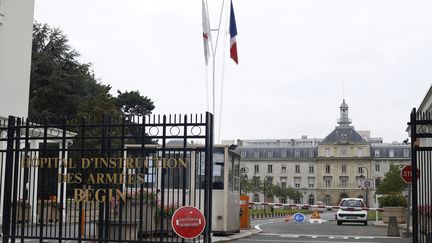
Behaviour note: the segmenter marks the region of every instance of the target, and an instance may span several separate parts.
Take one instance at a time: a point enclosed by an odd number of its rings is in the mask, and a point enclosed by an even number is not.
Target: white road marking
[[[313,241],[307,240],[303,240],[295,239],[291,240],[287,239],[282,240],[270,239],[261,239],[263,240],[257,239],[253,239],[247,238],[249,239],[240,239],[237,241],[254,242],[286,242],[305,243],[334,243],[334,241],[330,240],[331,241],[325,240],[318,241],[314,240]],[[380,242],[375,242],[367,241],[369,242],[357,241],[345,241],[345,243],[378,243]]]
[[[277,220],[267,221],[269,222],[264,222],[260,224],[255,225],[255,226],[254,228],[260,231],[263,231],[260,226],[263,225],[274,223],[278,222],[282,222],[285,220],[283,219],[275,219]]]

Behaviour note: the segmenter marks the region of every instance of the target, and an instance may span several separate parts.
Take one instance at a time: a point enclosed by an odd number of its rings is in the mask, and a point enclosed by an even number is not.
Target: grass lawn
[[[368,220],[376,220],[376,215],[377,211],[369,211],[368,214]],[[378,212],[378,219],[381,220],[382,220],[383,216],[383,212]]]

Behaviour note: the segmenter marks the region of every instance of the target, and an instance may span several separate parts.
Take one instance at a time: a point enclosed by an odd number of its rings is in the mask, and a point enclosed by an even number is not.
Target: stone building
[[[28,110],[30,79],[31,56],[32,42],[33,18],[35,0],[0,0],[0,92],[0,121],[7,118],[8,114],[20,117],[27,117]]]
[[[391,163],[400,164],[407,164],[411,162],[410,147],[407,143],[383,143],[383,138],[370,138],[370,131],[358,131],[352,126],[348,114],[349,107],[344,99],[340,107],[340,117],[335,128],[329,135],[322,139],[303,136],[299,139],[279,139],[237,140],[242,156],[242,173],[249,178],[256,176],[263,180],[270,180],[273,184],[278,183],[282,186],[290,186],[300,191],[302,195],[301,200],[292,200],[288,198],[265,198],[262,194],[250,195],[253,201],[271,201],[293,203],[315,204],[320,201],[327,205],[336,205],[344,197],[363,197],[369,206],[375,206],[374,193],[376,187],[389,169]]]

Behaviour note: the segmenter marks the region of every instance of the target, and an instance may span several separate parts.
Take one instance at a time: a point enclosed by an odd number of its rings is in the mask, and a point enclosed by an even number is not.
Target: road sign
[[[320,213],[319,212],[315,210],[315,212],[314,210],[311,216],[311,219],[320,219],[321,217],[320,218]]]
[[[363,182],[363,188],[371,188],[372,186],[372,181],[370,180],[366,180],[364,181]]]
[[[199,209],[191,206],[183,206],[176,210],[173,215],[171,221],[172,227],[175,233],[181,237],[185,239],[192,239],[198,237],[204,230],[206,223],[205,217],[204,216]]]
[[[401,176],[402,180],[403,180],[407,183],[412,183],[412,166],[410,165],[406,165],[402,168],[401,172]],[[419,179],[420,175],[418,168],[417,171],[417,179]]]
[[[293,217],[295,222],[298,223],[303,223],[305,219],[305,216],[301,213],[295,213]]]

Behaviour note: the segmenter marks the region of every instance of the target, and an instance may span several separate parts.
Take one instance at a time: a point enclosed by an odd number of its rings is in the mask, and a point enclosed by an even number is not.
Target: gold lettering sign
[[[116,168],[123,169],[158,168],[164,168],[168,169],[183,168],[187,168],[187,160],[180,158],[161,158],[157,157],[149,159],[137,157],[100,157],[82,158],[79,160],[74,160],[71,158],[42,158],[34,157],[32,158],[23,158],[20,162],[20,167],[25,168],[33,167],[46,168],[66,168],[79,169],[80,173],[69,173],[65,174],[59,173],[57,176],[57,183],[74,184],[79,184],[83,183],[90,186],[105,184],[111,185],[126,184],[143,184],[145,181],[145,175],[141,173],[131,173],[125,174],[121,172],[117,173],[103,173],[99,172],[91,173],[84,180],[82,170],[88,170],[108,168],[109,169]],[[113,200],[113,198],[119,199],[126,202],[126,193],[119,189],[113,189],[74,189],[74,200],[78,202],[83,201],[107,202]]]
[[[95,169],[102,168],[125,168],[129,169],[140,168],[153,168],[157,167],[166,168],[176,168],[180,167],[187,168],[187,163],[184,159],[180,158],[158,158],[158,157],[151,159],[136,157],[138,158],[126,157],[127,158],[121,157],[104,157],[82,158],[79,162],[75,161],[71,158],[39,158],[35,157],[33,158],[25,158],[21,159],[20,164],[21,167],[59,168],[63,167],[66,168],[79,168],[84,169],[91,168]]]

